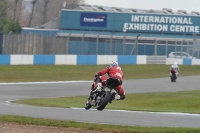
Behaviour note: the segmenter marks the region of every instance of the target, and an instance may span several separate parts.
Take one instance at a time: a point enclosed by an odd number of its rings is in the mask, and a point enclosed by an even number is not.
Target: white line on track
[[[10,104],[14,101],[17,101],[15,100],[9,100],[4,102],[6,102],[6,103]]]
[[[124,112],[135,113],[147,113],[156,114],[160,114],[164,115],[162,114],[171,115],[175,115],[190,116],[195,116],[200,117],[200,114],[194,114],[186,113],[172,112],[152,112],[140,111],[136,111],[122,110],[116,110],[104,109],[104,111],[120,112]],[[81,110],[85,110],[85,108],[80,108],[72,107],[71,109]],[[91,109],[89,110],[96,111],[94,110],[98,111],[95,109]]]
[[[53,81],[51,82],[23,82],[9,83],[0,83],[0,85],[12,85],[23,84],[21,85],[26,84],[51,84],[64,83],[80,83],[89,82],[93,82],[91,81]]]

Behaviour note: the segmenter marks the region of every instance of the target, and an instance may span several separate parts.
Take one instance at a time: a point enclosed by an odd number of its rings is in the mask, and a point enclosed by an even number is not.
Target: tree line
[[[73,9],[79,6],[80,5],[85,3],[85,0],[0,0],[0,32],[7,33],[12,32],[21,32],[23,26],[24,27],[35,27],[40,26],[58,17],[60,13],[61,9]]]

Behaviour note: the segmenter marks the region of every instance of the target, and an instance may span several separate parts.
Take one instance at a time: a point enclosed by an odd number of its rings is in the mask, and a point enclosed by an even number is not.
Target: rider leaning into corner
[[[109,65],[110,66],[108,66],[102,70],[98,72],[94,75],[96,77],[95,82],[96,84],[95,85],[91,87],[91,92],[97,89],[99,89],[105,86],[106,85],[106,81],[108,78],[112,78],[117,79],[120,81],[120,84],[117,88],[116,86],[116,90],[118,94],[115,95],[115,100],[121,100],[125,99],[125,94],[124,90],[122,86],[122,82],[124,77],[124,75],[122,71],[120,66],[119,66],[117,61],[111,61]],[[107,78],[105,75],[106,73],[108,76]]]
[[[173,62],[175,63],[171,65],[170,70],[170,76],[173,74],[171,73],[174,69],[176,76],[176,80],[180,71],[179,67],[177,63],[178,62]]]

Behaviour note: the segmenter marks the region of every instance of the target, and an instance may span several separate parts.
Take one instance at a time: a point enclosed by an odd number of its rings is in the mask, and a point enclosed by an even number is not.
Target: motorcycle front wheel
[[[175,75],[173,73],[171,77],[171,82],[175,82]]]
[[[88,110],[92,107],[92,106],[89,99],[88,98],[85,105],[85,109]]]

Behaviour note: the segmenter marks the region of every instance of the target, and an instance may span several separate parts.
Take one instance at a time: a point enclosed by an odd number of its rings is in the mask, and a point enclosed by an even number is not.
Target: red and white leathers
[[[175,64],[171,65],[170,70],[170,75],[171,77],[173,70],[175,73],[177,78],[180,71],[179,67],[177,63],[178,62],[174,62],[174,63]]]
[[[116,66],[112,67],[107,67],[104,69],[98,72],[94,75],[98,75],[100,79],[100,81],[99,81],[102,85],[103,88],[106,84],[106,80],[109,78],[119,79],[121,82],[121,83],[116,89],[121,98],[119,99],[124,99],[125,97],[125,92],[122,86],[122,82],[124,77],[124,75],[120,67],[119,66]],[[106,73],[108,76],[109,77],[104,76]],[[98,83],[99,82],[95,83],[98,84]]]

